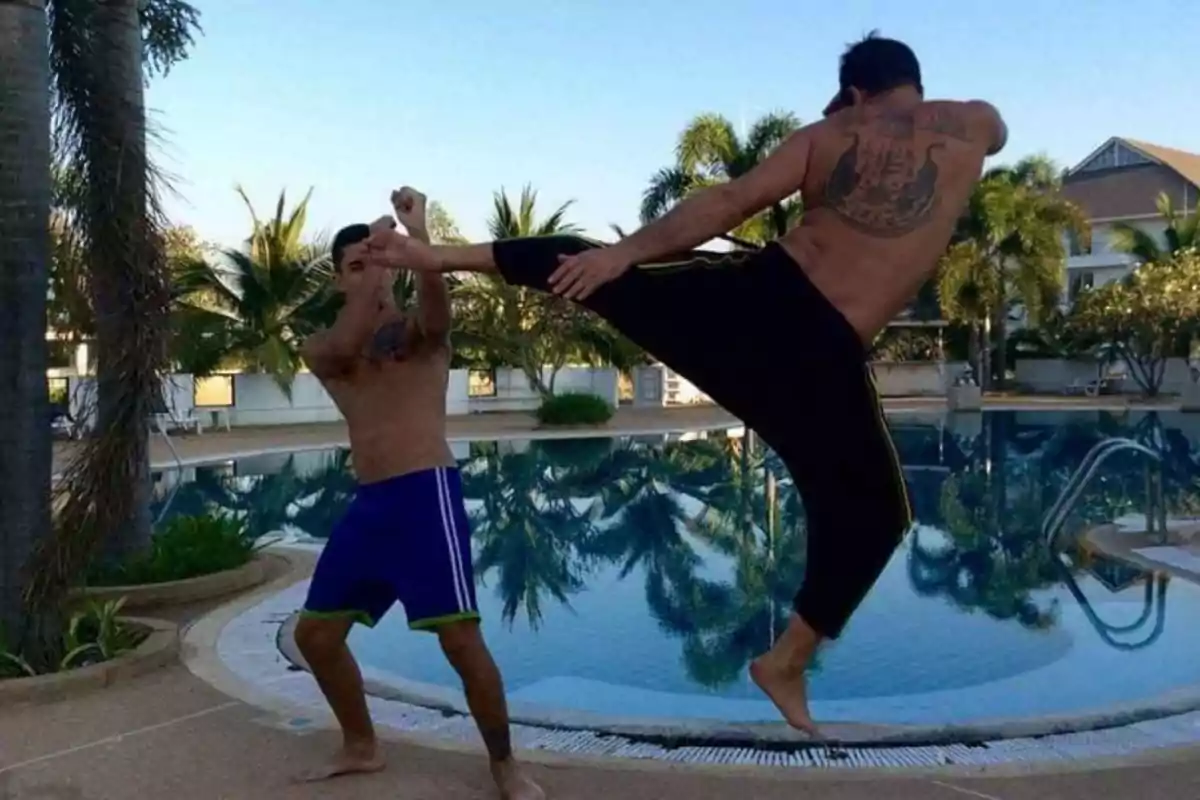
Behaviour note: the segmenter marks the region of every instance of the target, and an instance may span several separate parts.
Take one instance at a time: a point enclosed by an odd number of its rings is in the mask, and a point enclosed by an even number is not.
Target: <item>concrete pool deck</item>
[[[50,705],[0,708],[0,797],[120,800],[169,797],[173,800],[394,797],[435,800],[492,798],[485,762],[476,743],[427,746],[393,730],[382,730],[390,769],[379,775],[305,786],[290,785],[289,776],[326,755],[337,741],[327,719],[290,706],[257,706],[194,674],[186,666],[173,666],[102,691]],[[1200,749],[1176,748],[1089,762],[1023,763],[899,771],[837,768],[815,769],[744,768],[732,764],[696,766],[611,759],[600,760],[537,752],[527,753],[534,774],[553,798],[653,800],[689,796],[702,800],[742,797],[773,800],[803,796],[809,800],[969,800],[1066,800],[1101,797],[1170,800],[1200,796]],[[220,623],[303,575],[312,563],[301,555],[290,573],[275,574],[275,583],[223,606],[182,609],[174,617],[189,627],[185,659],[200,674],[212,666]]]

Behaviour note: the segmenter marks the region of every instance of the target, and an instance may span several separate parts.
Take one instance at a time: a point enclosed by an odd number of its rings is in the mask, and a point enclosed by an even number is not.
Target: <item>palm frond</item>
[[[784,141],[801,126],[800,120],[794,113],[786,111],[776,111],[760,117],[751,128],[746,138],[745,151],[754,155],[755,163],[759,162]]]
[[[1114,250],[1132,255],[1143,263],[1155,263],[1162,259],[1163,252],[1157,238],[1139,226],[1124,222],[1115,222],[1112,227],[1110,234],[1110,244]]]
[[[713,113],[696,116],[682,132],[676,148],[676,158],[679,168],[687,173],[702,173],[713,177],[721,175],[729,178],[729,172],[739,160],[741,146],[732,122],[722,115]]]
[[[697,187],[698,181],[695,175],[681,167],[670,167],[659,170],[652,178],[643,195],[640,213],[642,223],[647,224],[662,215],[673,205],[683,199]]]

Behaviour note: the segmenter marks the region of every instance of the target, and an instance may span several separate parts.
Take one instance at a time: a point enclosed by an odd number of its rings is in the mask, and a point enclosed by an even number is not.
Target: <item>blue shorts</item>
[[[469,525],[462,497],[461,479],[457,468],[447,467],[422,471],[360,486],[348,511],[332,533],[315,568],[303,614],[310,616],[349,616],[368,626],[374,626],[397,601],[403,605],[411,628],[429,630],[451,622],[478,619],[471,554]]]

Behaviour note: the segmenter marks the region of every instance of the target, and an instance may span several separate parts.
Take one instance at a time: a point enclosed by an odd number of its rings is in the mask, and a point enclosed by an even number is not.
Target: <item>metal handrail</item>
[[[1142,613],[1134,623],[1123,625],[1112,625],[1101,620],[1075,579],[1068,565],[1060,559],[1058,563],[1064,575],[1066,586],[1082,610],[1099,637],[1112,648],[1124,651],[1140,650],[1154,643],[1165,630],[1166,595],[1170,578],[1166,575],[1147,574],[1145,586]],[[1118,642],[1115,636],[1135,633],[1149,621],[1153,616],[1154,620],[1148,633],[1139,641]]]
[[[1161,464],[1162,458],[1160,453],[1140,443],[1128,438],[1115,437],[1098,442],[1087,454],[1043,519],[1043,535],[1048,546],[1052,546],[1068,516],[1083,489],[1102,463],[1114,453],[1123,450],[1129,450],[1143,453]]]

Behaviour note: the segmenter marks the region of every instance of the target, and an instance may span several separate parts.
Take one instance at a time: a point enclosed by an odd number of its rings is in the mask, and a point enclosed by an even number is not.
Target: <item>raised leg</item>
[[[771,649],[751,665],[751,676],[791,726],[817,736],[818,730],[809,712],[805,673],[824,640],[838,637],[887,564],[912,520],[905,482],[867,365],[854,363],[847,357],[846,363],[813,370],[824,399],[811,399],[795,410],[788,423],[761,433],[784,461],[801,493],[808,524],[806,579],[794,599],[794,613],[787,628]],[[782,412],[768,416],[788,420]]]

